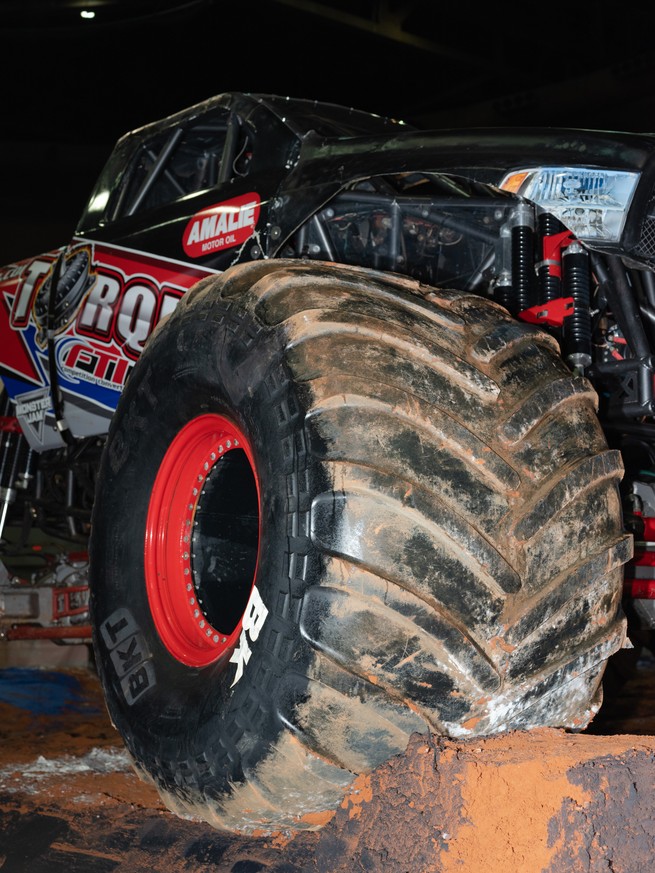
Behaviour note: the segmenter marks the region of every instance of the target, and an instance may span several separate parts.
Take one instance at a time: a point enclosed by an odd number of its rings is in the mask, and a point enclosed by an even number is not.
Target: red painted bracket
[[[571,296],[564,298],[557,298],[548,302],[534,306],[522,311],[518,317],[523,321],[534,324],[543,324],[555,327],[562,327],[565,318],[573,314],[574,310],[574,300]]]

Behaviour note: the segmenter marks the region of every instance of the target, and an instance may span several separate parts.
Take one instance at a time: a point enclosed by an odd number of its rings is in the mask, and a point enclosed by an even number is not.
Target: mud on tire
[[[200,282],[154,335],[134,369],[114,418],[100,472],[91,546],[92,611],[97,662],[112,718],[143,777],[152,780],[171,809],[237,831],[319,827],[355,777],[404,750],[413,731],[469,737],[545,725],[577,729],[585,728],[600,705],[602,673],[608,657],[622,646],[626,629],[620,610],[622,566],[631,554],[631,539],[623,533],[618,485],[623,470],[618,452],[609,451],[595,414],[596,394],[585,380],[570,375],[551,337],[513,320],[497,305],[459,292],[438,292],[399,277],[327,264],[274,261],[246,264]]]

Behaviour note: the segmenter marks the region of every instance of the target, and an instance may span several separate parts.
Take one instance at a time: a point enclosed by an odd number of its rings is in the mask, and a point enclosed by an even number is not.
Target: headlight
[[[505,177],[500,186],[504,190],[516,193],[534,202],[557,217],[580,240],[600,240],[618,242],[622,232],[627,212],[639,177],[638,173],[567,167],[541,167],[512,172]]]

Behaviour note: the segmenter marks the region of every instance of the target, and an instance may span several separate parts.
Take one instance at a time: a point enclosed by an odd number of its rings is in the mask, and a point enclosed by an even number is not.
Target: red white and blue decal
[[[2,380],[16,407],[16,414],[32,447],[42,449],[61,444],[61,438],[53,426],[48,357],[50,340],[54,340],[58,384],[64,399],[67,424],[77,437],[104,433],[132,367],[154,327],[173,310],[186,291],[200,279],[215,271],[114,246],[77,239],[65,252],[61,261],[55,294],[50,293],[54,267],[61,252],[56,251],[0,269],[0,340],[3,349]],[[235,238],[249,227],[251,212],[243,212],[242,227],[233,231]]]

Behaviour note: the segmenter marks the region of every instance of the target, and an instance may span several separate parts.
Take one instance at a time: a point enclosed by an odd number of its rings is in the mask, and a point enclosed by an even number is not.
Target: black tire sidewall
[[[192,761],[214,749],[212,787],[221,768],[226,781],[239,778],[244,766],[253,766],[282,729],[271,704],[276,685],[291,661],[296,670],[305,656],[291,600],[300,601],[299,580],[289,580],[288,514],[303,508],[297,482],[307,483],[319,472],[305,467],[300,401],[283,365],[283,342],[274,329],[262,329],[253,315],[237,303],[210,298],[204,306],[175,313],[165,331],[154,337],[134,370],[114,416],[102,462],[91,543],[92,610],[96,656],[110,714],[131,752],[146,770],[157,771],[159,761],[167,761],[174,782],[175,762]],[[212,412],[230,419],[245,433],[253,453],[260,487],[260,556],[255,584],[269,613],[257,640],[249,642],[252,653],[241,678],[232,688],[236,668],[227,655],[207,667],[189,667],[174,659],[159,638],[148,603],[144,573],[144,537],[150,494],[165,452],[181,428],[198,415]],[[149,684],[146,691],[131,701],[116,649],[109,649],[106,622],[127,610],[137,635],[129,641],[143,660],[136,668]],[[247,762],[235,751],[244,732],[249,733]],[[309,542],[299,539],[294,545],[307,567]],[[167,775],[155,771],[156,780],[166,787]]]

